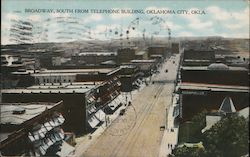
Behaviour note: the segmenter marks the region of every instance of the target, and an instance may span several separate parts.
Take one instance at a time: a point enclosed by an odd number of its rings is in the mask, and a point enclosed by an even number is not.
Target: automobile
[[[125,109],[121,109],[119,115],[124,115],[125,113]]]

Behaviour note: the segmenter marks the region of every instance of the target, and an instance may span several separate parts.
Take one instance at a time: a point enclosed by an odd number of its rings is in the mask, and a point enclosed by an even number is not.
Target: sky
[[[137,0],[133,1],[131,0],[127,1],[111,0],[102,1],[98,0],[47,0],[40,1],[36,0],[2,0],[1,29],[1,44],[12,44],[21,41],[20,36],[14,34],[27,31],[31,31],[19,29],[13,32],[13,28],[21,25],[20,20],[32,23],[32,37],[28,40],[21,40],[25,42],[64,42],[78,40],[83,40],[96,39],[107,40],[117,38],[124,38],[128,39],[132,37],[167,37],[214,36],[219,36],[237,38],[249,38],[249,1],[245,0],[222,0],[218,1],[214,0],[149,0],[143,1]],[[106,11],[114,10],[119,11],[114,13],[98,13],[101,11]],[[122,10],[140,12],[138,13],[122,13]],[[41,12],[42,9],[46,9],[45,12]],[[96,9],[94,14],[92,9]],[[17,38],[19,40],[12,40]]]

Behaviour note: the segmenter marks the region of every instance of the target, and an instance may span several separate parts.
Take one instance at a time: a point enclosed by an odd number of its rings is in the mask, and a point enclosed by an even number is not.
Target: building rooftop
[[[213,125],[214,125],[221,120],[222,116],[226,116],[227,113],[236,113],[236,111],[239,116],[243,116],[245,118],[249,117],[249,107],[243,109],[237,112],[233,103],[232,99],[229,97],[225,97],[218,111],[216,112],[210,113],[207,115],[206,116],[206,127],[201,130],[202,134],[203,133],[208,130],[211,129]]]
[[[0,114],[1,120],[1,124],[8,124],[19,125],[25,122],[26,121],[31,119],[35,117],[40,114],[47,109],[53,108],[52,107],[56,104],[54,103],[0,103],[1,115]]]
[[[163,55],[159,54],[154,54],[150,55],[150,57],[163,57]]]
[[[117,52],[82,52],[77,55],[79,56],[104,56],[117,55]]]
[[[210,64],[207,68],[209,70],[229,70],[229,67],[226,65],[222,63],[214,63]]]
[[[68,75],[73,74],[71,75],[86,73],[86,74],[91,73],[108,73],[113,71],[115,69],[113,68],[97,68],[95,69],[64,69],[50,70],[44,69],[46,70],[36,70],[36,73],[34,73],[34,70],[29,70],[17,72],[12,72],[12,74],[20,75],[25,74],[31,74],[33,76],[42,76],[40,75],[44,76],[59,75]]]
[[[100,84],[100,82],[95,82],[97,83],[92,82],[92,84],[83,82],[85,83],[60,83],[62,84],[57,83],[51,84],[37,85],[26,88],[20,89],[4,89],[3,88],[2,93],[85,93],[89,91],[94,88]]]
[[[164,46],[164,48],[168,46],[165,45],[152,45],[148,47],[150,48],[155,47],[159,47],[163,48]]]
[[[245,68],[243,67],[237,67],[227,66],[228,68],[225,67],[225,68],[219,65],[218,66],[216,65],[211,66],[211,64],[209,68],[209,66],[182,66],[181,69],[186,70],[205,70],[203,71],[208,70],[218,70],[216,69],[220,70],[224,70],[237,71],[249,71]]]
[[[143,55],[148,52],[146,51],[139,51],[135,54],[138,55]]]
[[[236,110],[232,100],[230,97],[226,97],[226,99],[225,97],[220,107],[218,112],[225,113],[231,113],[236,112]]]
[[[239,111],[238,110],[238,115],[241,116],[243,116],[245,118],[249,118],[249,107],[247,107],[243,109]]]
[[[240,92],[249,93],[249,87],[243,86],[234,86],[226,85],[210,84],[194,83],[190,83],[184,82],[178,85],[178,86],[180,90],[195,90],[208,91],[212,91],[216,92],[217,91],[234,92]]]
[[[107,73],[112,71],[113,70],[115,69],[113,68],[95,68],[93,69],[66,69],[50,70],[46,70],[41,72],[44,73],[89,73],[94,72]]]
[[[131,60],[131,63],[155,63],[157,61],[152,59],[150,60]]]

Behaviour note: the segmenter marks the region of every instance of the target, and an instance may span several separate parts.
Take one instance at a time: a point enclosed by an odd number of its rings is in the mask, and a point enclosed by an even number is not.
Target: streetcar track
[[[146,107],[144,105],[143,111],[143,115],[140,116],[140,121],[138,122],[140,122],[135,129],[135,132],[131,131],[128,136],[130,136],[126,138],[129,139],[127,138],[131,139],[129,141],[127,140],[128,142],[127,147],[123,150],[127,150],[126,152],[132,147],[130,146],[134,146],[136,139],[137,141],[138,136],[136,136],[136,135],[141,132],[139,131],[142,129],[142,125],[145,121],[148,114],[152,109],[155,105],[155,104],[157,101],[160,94],[163,89],[163,87],[161,84],[158,89],[157,87],[156,90],[156,94],[153,96],[156,96],[152,102],[153,103],[148,103]],[[118,156],[116,155],[120,152],[119,150],[124,147],[122,146],[127,144],[126,143],[125,141],[121,146],[117,147],[120,149],[115,149],[116,151],[110,156]]]

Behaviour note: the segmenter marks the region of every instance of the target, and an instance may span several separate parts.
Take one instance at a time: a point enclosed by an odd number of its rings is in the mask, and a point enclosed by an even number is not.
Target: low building
[[[59,155],[63,146],[68,148],[65,155],[67,156],[73,153],[74,148],[65,142],[65,135],[63,130],[61,127],[65,120],[60,111],[62,107],[62,101],[56,103],[45,103],[47,102],[39,103],[0,103],[1,111],[1,146],[0,144],[1,151],[1,155],[8,156],[52,156]]]

